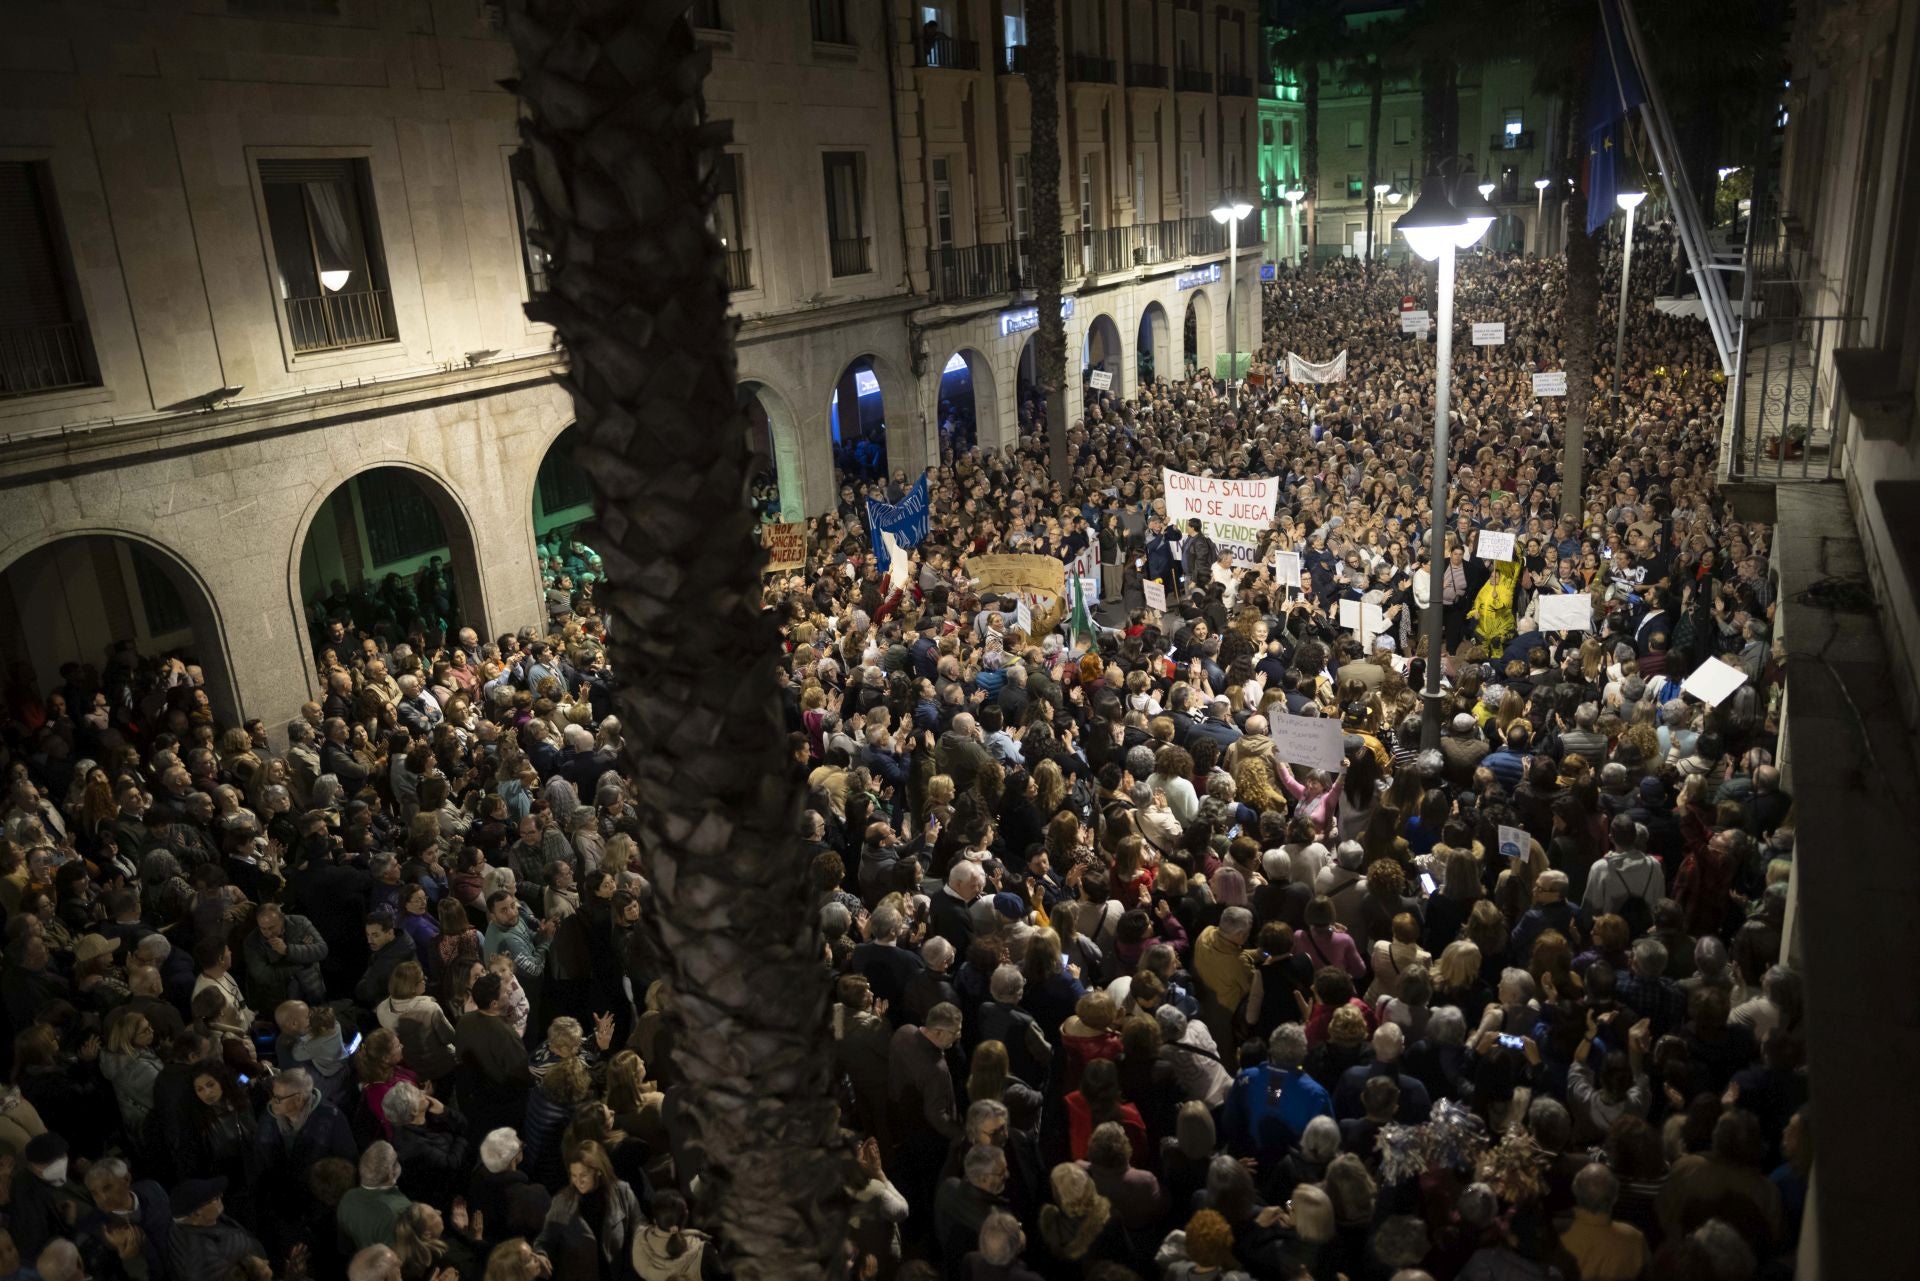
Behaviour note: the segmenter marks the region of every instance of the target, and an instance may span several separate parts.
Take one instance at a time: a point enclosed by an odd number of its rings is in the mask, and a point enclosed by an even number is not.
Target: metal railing
[[[999,68],[1005,74],[1024,74],[1026,69],[1026,58],[1027,48],[1024,44],[1004,48]]]
[[[1213,88],[1212,74],[1203,70],[1184,68],[1175,68],[1174,73],[1175,89],[1180,92],[1212,93]]]
[[[1249,76],[1237,74],[1223,73],[1220,79],[1220,91],[1223,96],[1238,97],[1254,97],[1253,79]]]
[[[0,328],[0,399],[95,384],[96,380],[90,369],[87,335],[83,325],[64,323],[44,325]]]
[[[979,70],[979,47],[977,41],[942,34],[923,41],[921,49],[921,66],[929,68],[967,70]]]
[[[961,300],[1009,293],[1018,287],[1019,274],[1014,245],[1010,241],[962,247],[929,248],[928,263],[931,292],[935,298],[943,300]]]
[[[1741,326],[1738,375],[1732,388],[1726,475],[1734,481],[1827,480],[1839,475],[1846,442],[1847,414],[1839,408],[1832,353],[1848,344],[1859,317],[1836,315],[1768,314],[1758,304]]]
[[[1168,70],[1164,65],[1150,63],[1128,63],[1126,70],[1127,83],[1132,86],[1145,87],[1166,88],[1168,84]]]
[[[1488,147],[1493,150],[1531,150],[1534,145],[1534,134],[1531,130],[1514,133],[1503,132],[1492,134]]]
[[[397,335],[390,295],[383,289],[354,293],[330,293],[315,297],[290,298],[284,301],[295,352],[306,352],[346,348],[392,341]]]
[[[1110,84],[1116,82],[1116,64],[1114,59],[1074,53],[1068,61],[1068,80],[1073,82]]]
[[[864,274],[870,270],[869,253],[870,239],[865,237],[852,238],[838,238],[830,240],[831,273],[836,277]]]
[[[752,289],[751,249],[725,250],[727,276],[729,289],[733,291]]]
[[[1084,229],[1070,236],[1069,262],[1078,264],[1080,274],[1104,274],[1131,269],[1135,264],[1134,254],[1137,226]]]
[[[1115,227],[1062,232],[1062,268],[1065,281],[1132,271],[1136,268],[1225,253],[1228,243],[1227,229],[1207,216]],[[961,301],[1015,293],[1032,287],[1033,244],[1029,237],[1000,243],[928,249],[929,292],[938,301]],[[1257,249],[1261,242],[1256,220],[1250,218],[1243,223],[1241,250]]]

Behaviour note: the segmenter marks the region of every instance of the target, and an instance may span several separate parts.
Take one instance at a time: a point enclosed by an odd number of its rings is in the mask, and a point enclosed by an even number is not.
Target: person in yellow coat
[[[1520,567],[1518,561],[1495,562],[1492,574],[1476,595],[1467,617],[1475,622],[1478,636],[1487,647],[1496,652],[1517,634],[1514,609],[1515,591]]]

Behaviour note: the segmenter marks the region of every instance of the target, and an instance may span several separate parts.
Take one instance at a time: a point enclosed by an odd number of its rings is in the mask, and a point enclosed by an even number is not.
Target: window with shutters
[[[954,244],[955,224],[950,159],[939,157],[931,160],[934,244],[936,248],[948,248]]]
[[[1030,152],[1020,152],[1013,155],[1013,176],[1014,230],[1017,238],[1026,238],[1030,233]]]
[[[509,166],[514,196],[523,271],[530,296],[544,292],[549,288],[548,275],[551,256],[536,241],[543,228],[532,195],[531,154],[521,149],[510,154]]]
[[[390,342],[398,338],[392,300],[372,207],[366,161],[357,159],[260,160],[259,171],[277,272],[276,286],[296,354]]]
[[[730,290],[751,289],[753,278],[751,252],[746,235],[746,221],[741,156],[735,152],[723,152],[716,160],[714,175],[714,202],[711,218],[712,229],[722,243],[725,252],[728,281]]]
[[[70,262],[56,212],[48,168],[39,162],[0,162],[0,399],[98,384],[91,342],[71,284]]]
[[[872,270],[869,239],[864,229],[864,155],[856,152],[827,152],[823,157],[828,236],[832,276],[839,277],[863,274]]]

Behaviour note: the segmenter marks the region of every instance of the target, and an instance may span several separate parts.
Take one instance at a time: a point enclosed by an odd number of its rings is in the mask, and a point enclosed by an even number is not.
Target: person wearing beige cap
[[[73,950],[76,965],[83,966],[102,957],[111,957],[118,951],[118,943],[96,933],[84,934],[74,945]]]

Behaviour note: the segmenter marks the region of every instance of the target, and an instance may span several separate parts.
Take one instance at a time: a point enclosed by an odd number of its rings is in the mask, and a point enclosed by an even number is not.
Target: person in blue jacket
[[[1324,1087],[1301,1070],[1308,1051],[1305,1030],[1299,1023],[1286,1023],[1276,1028],[1269,1038],[1268,1062],[1239,1072],[1225,1102],[1220,1132],[1233,1156],[1256,1156],[1262,1163],[1277,1160],[1296,1147],[1308,1123],[1316,1116],[1333,1116],[1332,1100]]]

